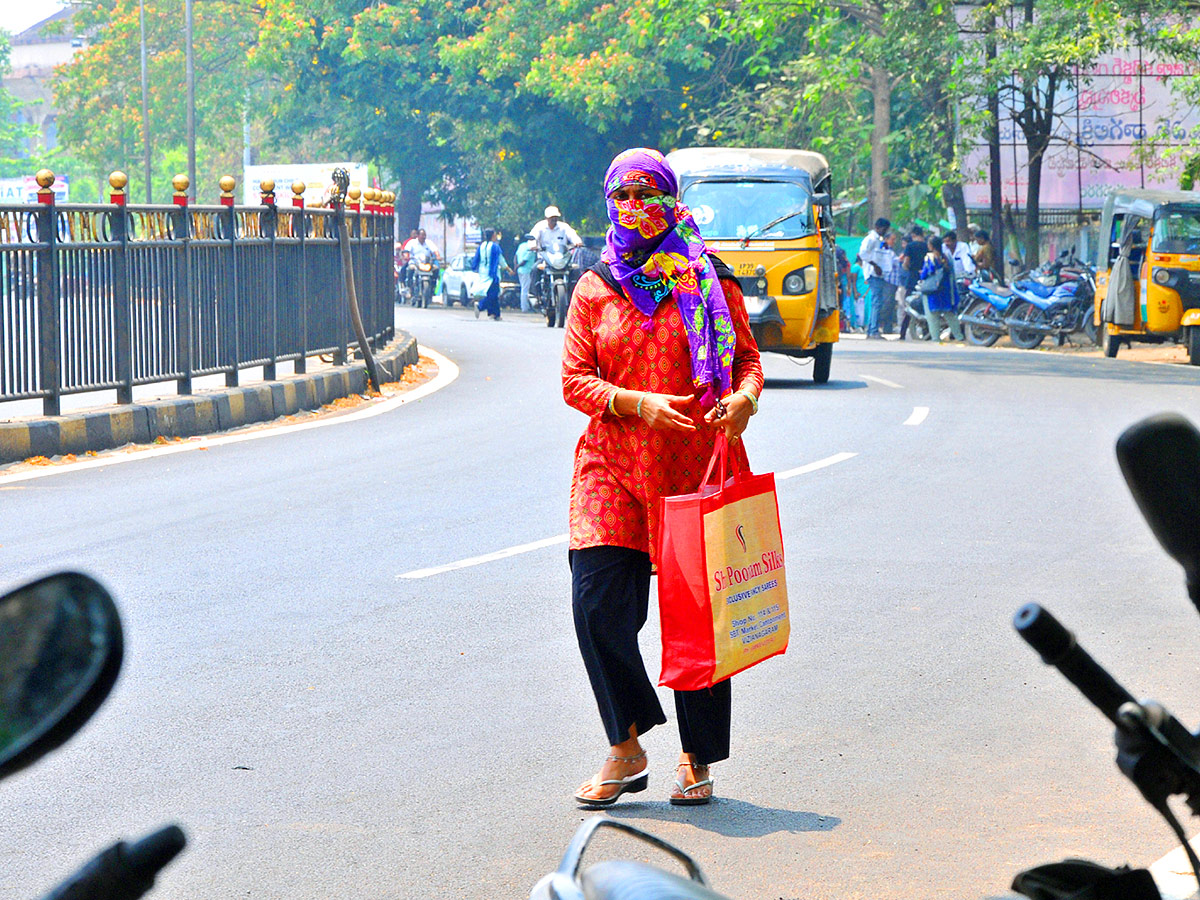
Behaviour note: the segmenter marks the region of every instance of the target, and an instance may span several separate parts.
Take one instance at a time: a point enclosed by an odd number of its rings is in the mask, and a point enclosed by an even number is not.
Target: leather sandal
[[[594,775],[591,784],[593,789],[597,789],[612,785],[618,786],[616,792],[606,797],[591,797],[578,792],[573,798],[581,805],[591,808],[600,808],[612,806],[624,793],[636,793],[646,790],[648,785],[648,765],[639,772],[620,779],[608,779],[597,782]],[[644,752],[630,757],[607,756],[605,761],[632,762],[647,758]]]
[[[709,804],[713,798],[712,790],[714,783],[711,775],[690,785],[685,786],[682,779],[676,774],[674,784],[676,792],[680,796],[672,796],[668,799],[672,805],[687,806]],[[683,767],[690,767],[695,774],[698,769],[708,770],[710,766],[688,762],[682,762],[677,765],[676,772]],[[710,788],[708,795],[691,796],[691,792],[696,791],[706,786]]]

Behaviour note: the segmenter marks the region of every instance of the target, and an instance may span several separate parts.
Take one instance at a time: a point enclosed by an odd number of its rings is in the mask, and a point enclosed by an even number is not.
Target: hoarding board
[[[303,181],[306,186],[303,197],[306,205],[314,205],[320,202],[327,189],[332,183],[332,173],[337,168],[345,168],[350,176],[350,187],[361,190],[368,186],[368,173],[366,164],[343,162],[314,164],[272,164],[245,166],[243,178],[243,205],[254,206],[261,204],[261,180],[274,179],[276,203],[288,206],[293,196],[291,186],[295,181]]]
[[[34,176],[30,175],[16,178],[0,179],[0,204],[36,203],[39,187]],[[69,187],[70,179],[69,175],[57,175],[52,187],[56,203],[62,203],[69,202]]]
[[[1102,56],[1093,67],[1060,84],[1053,140],[1044,157],[1040,201],[1043,209],[1099,209],[1112,187],[1178,188],[1182,171],[1191,153],[1184,149],[1200,132],[1200,110],[1190,105],[1172,90],[1173,79],[1198,74],[1200,67],[1194,63],[1160,62],[1134,50]],[[1028,163],[1024,135],[1002,102],[1000,129],[1000,153],[1003,201],[1019,209],[1027,203]],[[987,208],[990,204],[987,143],[980,141],[969,151],[963,167],[968,179],[964,187],[968,208]],[[1144,138],[1156,137],[1153,152],[1142,145]]]

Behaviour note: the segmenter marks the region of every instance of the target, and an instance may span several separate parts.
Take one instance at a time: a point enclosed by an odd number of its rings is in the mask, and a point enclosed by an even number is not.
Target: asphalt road
[[[399,575],[564,534],[572,449],[585,420],[562,403],[557,369],[562,333],[523,316],[497,323],[438,308],[399,311],[399,324],[462,367],[458,380],[430,397],[373,419],[0,486],[0,581],[9,586],[65,566],[93,572],[114,590],[127,621],[127,667],[109,703],[70,745],[0,786],[0,898],[36,897],[106,844],[177,820],[192,844],[161,878],[156,898],[522,898],[557,861],[584,813],[569,798],[604,756],[603,737],[573,640],[564,543],[418,579]],[[1147,865],[1173,848],[1173,837],[1113,767],[1109,725],[1013,633],[1011,614],[1030,599],[1047,605],[1135,695],[1158,697],[1192,727],[1200,723],[1196,650],[1200,629],[1177,568],[1158,548],[1123,486],[1111,448],[1122,429],[1145,414],[1172,408],[1200,421],[1200,370],[1032,352],[845,341],[836,350],[830,384],[813,387],[807,367],[767,355],[768,385],[746,441],[754,469],[784,472],[845,453],[854,455],[778,483],[794,623],[790,652],[734,679],[734,758],[715,767],[718,803],[684,811],[665,803],[677,745],[673,722],[648,734],[652,788],[611,811],[692,851],[717,889],[738,900],[1001,897],[1018,869],[1070,856]],[[651,667],[658,663],[654,621],[642,641]]]

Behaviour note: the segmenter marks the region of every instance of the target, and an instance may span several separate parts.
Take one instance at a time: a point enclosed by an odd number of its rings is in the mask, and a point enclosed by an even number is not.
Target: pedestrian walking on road
[[[570,504],[570,560],[575,630],[610,748],[597,774],[579,787],[574,800],[588,807],[609,806],[623,794],[646,789],[648,763],[639,738],[666,718],[638,649],[638,633],[647,619],[651,574],[657,549],[659,497],[698,491],[720,428],[730,441],[729,460],[736,471],[747,471],[748,461],[740,437],[757,407],[763,384],[762,368],[737,280],[709,256],[692,214],[677,199],[677,177],[660,152],[643,148],[624,151],[613,160],[603,182],[611,226],[600,262],[581,277],[567,316],[562,373],[566,402],[591,418],[576,448]],[[714,787],[708,766],[729,756],[732,691],[728,680],[705,690],[674,692],[681,747],[670,801],[678,806],[709,803]]]
[[[472,260],[472,267],[482,278],[489,279],[489,285],[485,296],[477,301],[476,319],[480,312],[487,312],[490,318],[499,322],[501,316],[499,303],[500,283],[500,270],[513,271],[505,259],[499,244],[502,234],[500,229],[487,229],[484,233],[484,242],[477,248]]]

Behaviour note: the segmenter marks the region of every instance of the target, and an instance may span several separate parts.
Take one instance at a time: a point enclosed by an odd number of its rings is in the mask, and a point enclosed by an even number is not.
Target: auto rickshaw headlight
[[[810,292],[816,287],[816,271],[813,266],[809,265],[788,273],[783,280],[783,293],[787,295],[802,295]]]
[[[1166,268],[1157,268],[1153,275],[1153,281],[1160,285],[1167,285],[1171,280],[1171,274]]]

